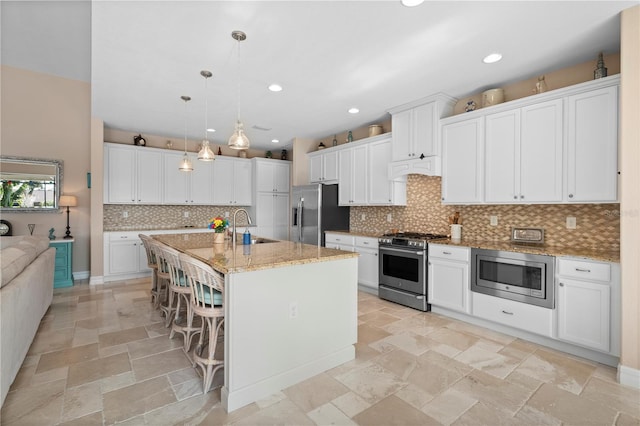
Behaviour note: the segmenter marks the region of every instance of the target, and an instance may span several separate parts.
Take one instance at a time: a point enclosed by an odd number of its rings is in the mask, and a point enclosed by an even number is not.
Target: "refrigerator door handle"
[[[303,212],[303,200],[301,199],[298,203],[298,234],[299,242],[302,242],[303,238],[302,237],[302,230],[303,222],[302,224]]]

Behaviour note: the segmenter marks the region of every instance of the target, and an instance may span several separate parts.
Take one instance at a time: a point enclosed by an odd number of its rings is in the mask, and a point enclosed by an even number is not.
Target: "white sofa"
[[[53,296],[53,282],[56,250],[49,247],[49,241],[47,237],[27,236],[5,237],[0,237],[0,402],[1,406],[22,364],[37,331],[42,318],[51,304]]]

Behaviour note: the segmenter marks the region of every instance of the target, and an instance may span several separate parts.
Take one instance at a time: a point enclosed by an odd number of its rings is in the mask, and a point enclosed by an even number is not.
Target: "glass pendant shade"
[[[242,150],[248,149],[250,146],[250,142],[248,138],[244,132],[242,122],[238,120],[236,123],[235,130],[231,136],[228,141],[228,146],[233,149]]]
[[[181,98],[184,102],[185,108],[185,113],[184,136],[184,153],[179,165],[179,171],[188,172],[193,171],[193,166],[191,161],[187,153],[187,103],[192,99],[188,96],[181,96]]]
[[[193,171],[193,166],[191,161],[187,153],[185,152],[181,160],[179,165],[179,169],[180,171],[189,172]]]
[[[209,145],[209,141],[205,139],[206,140],[203,140],[201,149],[198,153],[198,160],[205,161],[213,161],[214,159],[214,153],[211,149]]]

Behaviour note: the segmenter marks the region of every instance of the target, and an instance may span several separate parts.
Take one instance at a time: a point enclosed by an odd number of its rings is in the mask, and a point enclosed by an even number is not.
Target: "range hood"
[[[388,166],[388,175],[391,180],[396,179],[411,174],[420,174],[430,176],[441,176],[441,167],[442,162],[440,156],[424,156],[420,158],[391,162]]]

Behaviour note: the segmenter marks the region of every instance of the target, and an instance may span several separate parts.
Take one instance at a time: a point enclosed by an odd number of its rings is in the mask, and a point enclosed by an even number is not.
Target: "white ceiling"
[[[77,59],[87,53],[87,37],[78,37],[90,13],[90,77],[92,84],[92,114],[103,119],[107,127],[177,138],[183,137],[185,113],[181,95],[190,95],[187,126],[190,139],[203,139],[205,126],[205,83],[199,72],[204,69],[214,72],[208,87],[208,125],[218,130],[208,138],[214,143],[225,143],[233,130],[237,105],[236,90],[239,76],[242,119],[253,148],[272,149],[289,145],[294,137],[314,139],[375,123],[387,117],[387,109],[440,91],[457,98],[591,60],[595,61],[598,52],[619,52],[619,11],[640,3],[636,1],[509,1],[487,2],[428,1],[418,7],[406,8],[397,0],[366,1],[96,1],[73,12],[68,9],[79,2],[2,2],[2,62],[77,79],[86,78],[86,65]],[[24,3],[30,4],[31,12],[44,23],[16,24]],[[243,30],[248,37],[240,46],[240,67],[238,72],[238,43],[230,37],[233,30]],[[503,54],[503,61],[490,65],[481,63],[486,54],[497,51]],[[266,87],[275,82],[285,87],[281,93],[271,93]],[[346,112],[353,106],[361,110],[356,116]],[[27,48],[6,48],[20,43]],[[281,141],[278,145],[269,142],[276,137]]]

